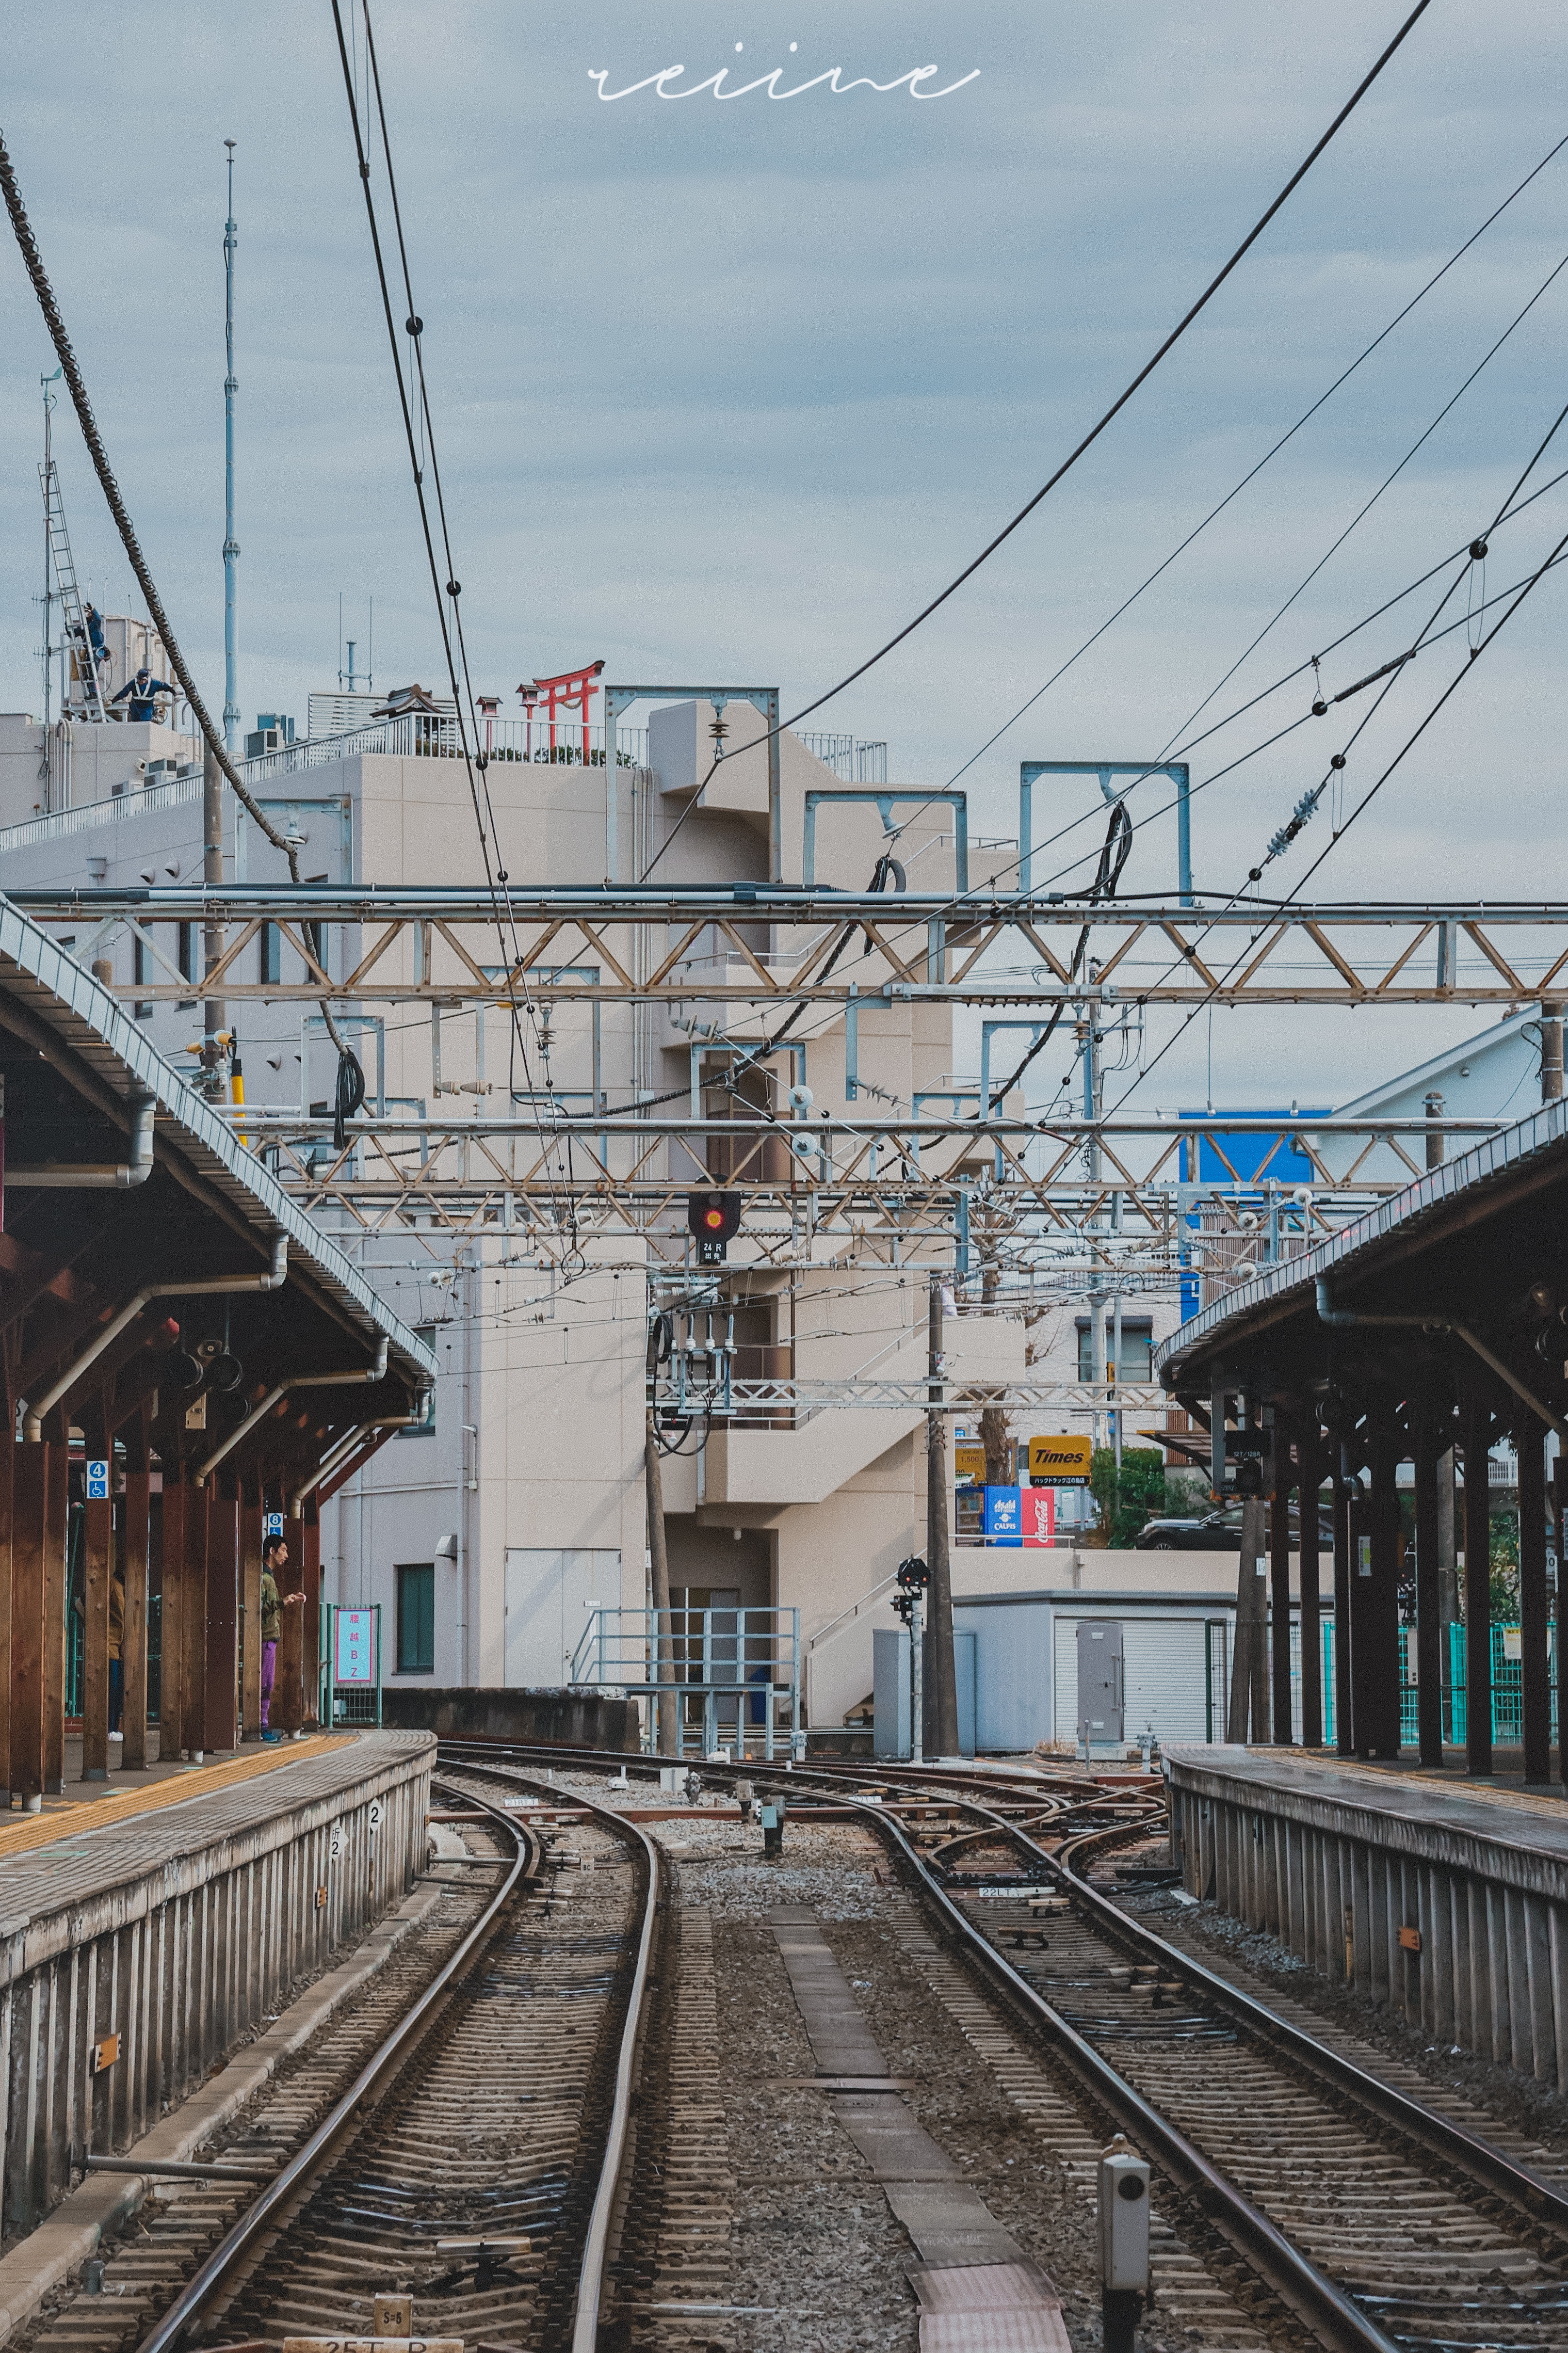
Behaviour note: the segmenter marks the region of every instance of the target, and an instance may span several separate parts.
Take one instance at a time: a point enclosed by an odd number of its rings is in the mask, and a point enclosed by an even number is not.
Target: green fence
[[[1522,1645],[1520,1627],[1493,1624],[1490,1630],[1492,1740],[1499,1746],[1520,1746],[1522,1740]],[[1468,1736],[1466,1629],[1456,1620],[1448,1626],[1447,1660],[1442,1692],[1442,1725],[1445,1746],[1464,1746]],[[1402,1745],[1415,1746],[1419,1741],[1419,1686],[1414,1671],[1416,1629],[1401,1626],[1400,1717]],[[1335,1744],[1334,1620],[1330,1617],[1321,1621],[1324,1740]],[[1552,1620],[1548,1626],[1549,1720],[1553,1739],[1557,1736],[1557,1626]],[[1299,1736],[1299,1697],[1297,1694],[1297,1729]]]

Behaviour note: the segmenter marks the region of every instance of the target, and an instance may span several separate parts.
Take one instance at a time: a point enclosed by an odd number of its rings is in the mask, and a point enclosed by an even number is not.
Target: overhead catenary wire
[[[769,733],[782,733],[818,710],[868,673],[929,619],[995,554],[1096,443],[1215,297],[1348,120],[1430,5],[1430,0],[1418,0],[1400,27],[1291,176],[1192,305],[1116,398],[1046,480],[969,564],[913,617],[870,655]],[[716,760],[643,876],[645,881],[681,827],[718,765]]]
[[[461,588],[453,567],[443,500],[438,508],[448,569],[445,585],[438,567],[424,481],[425,470],[409,402],[371,183],[371,169],[361,125],[358,99],[340,0],[331,1],[356,155],[423,534],[466,776],[501,956],[515,1043],[521,1051],[531,1097],[534,1093],[521,1026],[514,976],[517,958],[513,926],[513,954],[508,955],[507,927],[497,874],[500,849],[491,860],[491,828],[481,811],[474,751],[470,745],[446,601],[448,596],[457,616]],[[368,0],[363,0],[368,69],[376,94],[391,188],[392,174],[390,145],[374,60]],[[409,302],[407,332],[417,348],[422,345],[423,329],[414,307],[399,214],[396,224]],[[426,402],[420,413],[432,480],[439,487],[432,422]],[[575,1207],[569,1193],[564,1218],[575,1241]],[[424,384],[422,349],[418,371]]]

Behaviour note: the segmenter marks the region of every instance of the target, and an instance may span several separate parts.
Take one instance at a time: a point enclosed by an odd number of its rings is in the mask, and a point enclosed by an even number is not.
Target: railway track
[[[1346,2353],[1535,2353],[1568,2344],[1568,2200],[1558,2185],[1374,2076],[1163,1940],[1090,1883],[1085,1866],[1121,1839],[1147,1835],[1158,1814],[1147,1790],[1103,1791],[1069,1774],[1041,1780],[905,1768],[724,1767],[707,1761],[701,1778],[789,1788],[804,1820],[809,1797],[846,1806],[891,1850],[951,1950],[1068,2066],[1093,2100],[1137,2143],[1184,2200],[1206,2215],[1295,2317],[1321,2342]],[[587,1772],[638,1760],[584,1756],[571,1762]],[[547,1753],[510,1751],[517,1766]]]
[[[428,1930],[437,1950],[413,1934],[383,1969],[368,2000],[310,2047],[304,2066],[202,2151],[202,2161],[253,2172],[248,2185],[226,2178],[157,2182],[135,2229],[106,2258],[100,2289],[79,2294],[31,2332],[29,2353],[168,2353],[199,2345],[275,2343],[289,2335],[370,2335],[378,2295],[411,2296],[420,2334],[552,2353],[595,2346],[600,2286],[630,2106],[630,2073],[658,1894],[658,1854],[636,1829],[606,1816],[556,1828],[547,1788],[521,1814],[518,1776],[505,1794],[479,1772],[442,1772],[443,1788],[457,1803],[466,1856],[437,1859],[431,1876],[453,1885],[437,1900],[451,1915]]]

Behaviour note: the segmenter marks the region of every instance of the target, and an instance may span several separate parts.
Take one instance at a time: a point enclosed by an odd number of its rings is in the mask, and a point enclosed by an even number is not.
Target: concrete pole
[[[223,777],[212,745],[204,748],[204,849],[203,875],[205,886],[222,888],[224,881],[223,822]],[[225,999],[211,996],[205,1002],[203,1067],[204,1075],[216,1092],[217,1071],[222,1060],[222,1050],[216,1039],[226,1025]],[[205,973],[216,969],[224,953],[224,926],[210,920],[204,929]]]
[[[225,141],[227,155],[228,209],[224,243],[226,268],[226,537],[224,544],[225,599],[226,698],[223,717],[226,748],[231,759],[237,755],[240,716],[237,687],[236,565],[240,550],[235,537],[235,396],[238,386],[234,366],[234,267],[237,231],[233,215],[234,141]]]
[[[1541,1077],[1542,1104],[1560,1100],[1563,1091],[1563,1008],[1561,1001],[1551,1001],[1542,1005],[1542,1060]]]
[[[1441,1132],[1428,1132],[1426,1138],[1426,1166],[1432,1169],[1441,1166],[1445,1155],[1445,1137]],[[1434,1091],[1425,1097],[1425,1111],[1428,1120],[1440,1120],[1444,1111],[1444,1098],[1441,1092]]]
[[[673,1686],[667,1692],[661,1688],[657,1699],[657,1750],[662,1756],[679,1756],[679,1695],[674,1689],[674,1654],[669,1616],[670,1596],[660,1459],[650,1409],[646,1418],[645,1468],[652,1607],[656,1614],[657,1683]]]
[[[942,1271],[931,1271],[928,1311],[929,1378],[932,1409],[928,1415],[928,1509],[927,1556],[930,1576],[931,1672],[927,1746],[937,1756],[952,1757],[958,1754],[958,1728],[948,1520],[945,1424],[942,1410],[943,1359],[943,1304]]]

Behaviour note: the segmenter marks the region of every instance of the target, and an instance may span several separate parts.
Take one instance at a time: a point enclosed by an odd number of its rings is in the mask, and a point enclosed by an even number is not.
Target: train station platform
[[[1187,1893],[1278,1938],[1311,1967],[1396,2008],[1435,2041],[1457,2044],[1568,2091],[1568,1798],[1408,1764],[1364,1762],[1322,1752],[1194,1745],[1166,1752],[1173,1851]]]
[[[28,2232],[68,2190],[73,2158],[121,2151],[186,2095],[330,1957],[404,1899],[425,1863],[434,1737],[416,1731],[316,1735],[184,1765],[176,1758],[100,1783],[70,1783],[39,1812],[0,1814],[0,2211],[7,2242]]]

